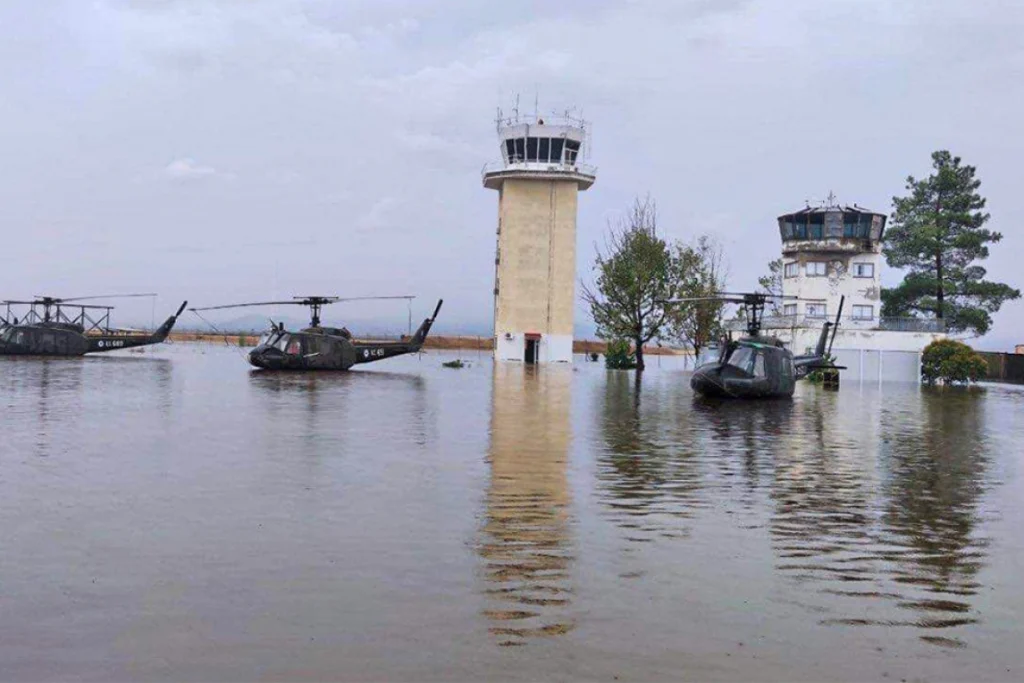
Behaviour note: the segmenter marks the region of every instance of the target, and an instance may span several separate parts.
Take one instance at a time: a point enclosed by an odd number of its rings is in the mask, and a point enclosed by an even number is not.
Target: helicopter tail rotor
[[[835,321],[832,328],[831,337],[828,344],[827,355],[831,357],[832,346],[834,342],[837,330],[838,330],[845,299],[845,296],[841,296]]]
[[[172,315],[154,332],[153,337],[155,341],[160,342],[166,339],[176,323],[178,318],[186,308],[188,302],[184,301],[176,312]]]
[[[417,348],[421,347],[438,315],[443,303],[443,299],[438,301],[437,305],[431,317],[426,318],[410,340],[411,344]]]

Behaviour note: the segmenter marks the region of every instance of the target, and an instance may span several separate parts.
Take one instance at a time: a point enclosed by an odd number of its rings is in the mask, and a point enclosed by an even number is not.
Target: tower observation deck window
[[[812,214],[809,216],[808,235],[808,239],[823,239],[824,235],[824,214]]]
[[[873,214],[856,212],[845,212],[843,220],[843,236],[847,238],[870,239]]]
[[[538,161],[538,138],[534,137],[528,137],[526,143],[526,157],[527,161]]]
[[[539,138],[539,161],[544,162],[548,162],[550,157],[549,158],[550,150],[550,138]]]
[[[561,163],[563,148],[563,139],[559,138],[554,138],[550,140],[550,158],[553,163]]]
[[[782,237],[784,240],[803,239],[807,239],[807,226],[805,216],[793,215],[780,219]]]
[[[575,165],[580,146],[579,142],[571,140],[565,140],[565,163],[571,165]]]
[[[525,160],[525,147],[524,140],[521,138],[511,139],[506,141],[507,150],[509,151],[508,160],[511,163],[518,163]]]

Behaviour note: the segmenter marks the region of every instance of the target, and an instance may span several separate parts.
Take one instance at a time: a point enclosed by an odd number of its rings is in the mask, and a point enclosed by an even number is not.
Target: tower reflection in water
[[[571,566],[574,560],[569,514],[570,496],[568,488],[567,467],[570,440],[571,368],[552,367],[537,368],[506,364],[494,365],[489,461],[490,481],[486,502],[486,513],[479,550],[488,600],[485,615],[490,623],[490,631],[502,645],[522,645],[532,638],[558,636],[574,628],[568,609],[572,593]]]

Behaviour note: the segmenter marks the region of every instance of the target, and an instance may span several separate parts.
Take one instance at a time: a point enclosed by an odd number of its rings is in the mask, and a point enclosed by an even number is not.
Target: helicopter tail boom
[[[100,352],[156,344],[165,341],[177,320],[187,305],[187,300],[179,308],[176,313],[172,315],[155,331],[151,334],[116,334],[88,335],[88,352]]]
[[[366,363],[406,354],[419,352],[443,304],[443,300],[439,300],[432,316],[424,320],[413,336],[409,340],[398,342],[353,342],[356,352],[356,363]]]

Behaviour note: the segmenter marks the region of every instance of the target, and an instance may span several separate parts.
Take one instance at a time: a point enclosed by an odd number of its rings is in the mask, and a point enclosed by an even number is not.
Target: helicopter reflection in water
[[[489,586],[484,590],[491,603],[484,615],[491,621],[490,631],[505,646],[523,645],[531,638],[555,636],[570,632],[576,624],[567,612],[573,592],[570,569],[575,557],[569,515],[570,496],[567,469],[571,436],[570,417],[572,371],[568,368],[538,368],[496,363],[493,374],[489,485],[486,501],[486,516],[478,551],[484,562],[484,573]]]

